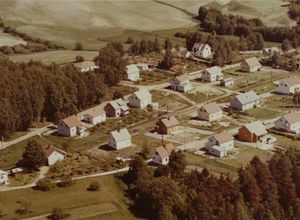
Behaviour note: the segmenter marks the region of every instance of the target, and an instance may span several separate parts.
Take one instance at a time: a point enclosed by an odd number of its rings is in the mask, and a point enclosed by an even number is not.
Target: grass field
[[[0,192],[0,206],[6,214],[5,219],[18,219],[47,214],[51,212],[53,208],[63,208],[65,212],[83,219],[123,219],[127,220],[136,218],[129,212],[123,193],[122,184],[119,180],[112,176],[108,176],[106,177],[100,177],[81,180],[76,181],[75,185],[65,188],[56,188],[48,192],[44,192],[32,189],[27,189],[5,192]],[[15,210],[20,207],[20,201],[24,201],[29,203],[29,207],[30,213],[23,215],[16,214]],[[86,190],[91,181],[98,181],[100,184],[100,191],[92,192]]]
[[[5,46],[12,46],[20,44],[22,44],[26,45],[28,43],[26,42],[20,38],[12,36],[12,35],[5,33],[3,33],[0,29],[0,47]]]
[[[252,108],[254,109],[250,109],[246,111],[248,116],[258,119],[268,119],[275,118],[278,114],[279,116],[279,113],[266,108]]]
[[[83,56],[86,60],[93,60],[94,57],[98,55],[98,51],[83,51],[63,50],[60,50],[56,51],[49,51],[37,53],[29,54],[24,54],[12,55],[8,56],[12,61],[17,62],[27,62],[31,60],[38,61],[40,61],[46,64],[50,64],[54,62],[58,64],[62,64],[69,63],[75,61],[75,56],[79,55]]]

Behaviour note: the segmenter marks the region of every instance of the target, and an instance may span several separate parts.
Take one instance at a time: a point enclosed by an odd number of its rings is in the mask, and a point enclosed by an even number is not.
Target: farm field
[[[63,50],[58,50],[56,51],[49,51],[37,53],[27,54],[22,54],[12,55],[8,56],[10,60],[14,61],[15,62],[29,62],[30,60],[39,61],[40,61],[46,64],[50,64],[54,62],[58,64],[62,64],[71,62],[75,61],[75,57],[79,55],[83,56],[86,60],[93,60],[94,57],[98,55],[98,51],[83,51]]]
[[[4,208],[2,209],[6,214],[6,219],[16,219],[49,214],[53,208],[62,208],[67,213],[75,215],[83,219],[126,219],[135,219],[135,217],[129,212],[123,193],[121,184],[118,179],[113,176],[108,176],[106,177],[100,177],[78,180],[74,185],[64,188],[55,188],[48,192],[44,192],[32,189],[24,189],[15,191],[1,192],[0,197],[0,205]],[[22,215],[16,214],[15,210],[19,208],[23,203],[28,203],[29,213]],[[100,185],[100,190],[95,192],[87,191],[87,188],[92,181],[98,181]],[[1,203],[5,200],[5,206]]]
[[[12,36],[12,35],[5,33],[4,34],[1,30],[0,35],[0,47],[5,46],[12,46],[20,44],[22,44],[26,45],[28,43],[26,42],[20,38]]]

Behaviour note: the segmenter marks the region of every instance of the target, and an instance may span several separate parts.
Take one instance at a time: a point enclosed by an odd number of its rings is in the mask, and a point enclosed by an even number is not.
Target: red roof
[[[52,153],[56,151],[62,154],[66,155],[67,153],[62,150],[59,149],[54,147],[55,146],[48,144],[44,144],[46,145],[42,145],[42,149],[46,158],[50,158],[49,157]]]

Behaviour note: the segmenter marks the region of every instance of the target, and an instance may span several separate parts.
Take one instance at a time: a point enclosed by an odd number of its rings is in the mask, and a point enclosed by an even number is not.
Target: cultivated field
[[[75,56],[79,55],[83,56],[86,60],[93,60],[94,57],[98,55],[98,51],[81,51],[63,50],[60,50],[56,51],[49,51],[37,53],[28,54],[24,54],[10,55],[9,58],[10,59],[15,62],[27,62],[31,60],[38,61],[40,61],[46,64],[50,64],[54,62],[58,64],[62,64],[71,62],[75,61]]]
[[[20,44],[22,44],[26,45],[28,43],[23,40],[17,37],[11,36],[11,35],[6,33],[0,32],[0,47],[5,46],[12,46]]]

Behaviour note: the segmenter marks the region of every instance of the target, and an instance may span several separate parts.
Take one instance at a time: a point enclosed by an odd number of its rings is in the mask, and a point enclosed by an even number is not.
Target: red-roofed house
[[[59,149],[54,147],[54,146],[47,144],[46,144],[42,146],[42,149],[46,158],[47,158],[47,163],[48,165],[52,165],[59,161],[60,161],[64,160],[67,154],[65,151]]]
[[[179,124],[179,122],[175,116],[169,116],[171,117],[166,117],[161,119],[156,123],[155,127],[155,131],[159,133],[160,134],[170,134],[176,129]]]
[[[275,129],[280,130],[281,130],[292,133],[299,134],[300,132],[300,116],[297,112],[293,112],[283,116],[276,121],[275,122]]]
[[[77,135],[78,135],[81,137],[83,137],[85,133],[85,127],[75,115],[73,115],[69,117],[59,121],[57,127],[58,125],[58,131],[57,129],[58,134],[64,136],[69,137],[73,137]]]
[[[206,104],[201,106],[198,110],[198,117],[199,119],[209,121],[209,122],[214,121],[221,119],[223,114],[222,115],[222,110],[218,104],[214,102],[212,103]]]
[[[291,77],[286,78],[282,80],[279,82],[275,91],[276,92],[282,94],[293,94],[300,91],[300,80],[299,78],[295,76],[291,76]]]
[[[163,165],[167,165],[169,162],[169,157],[173,151],[176,151],[176,149],[172,143],[168,143],[166,144],[155,148],[152,155],[152,162],[153,162],[157,164]]]

